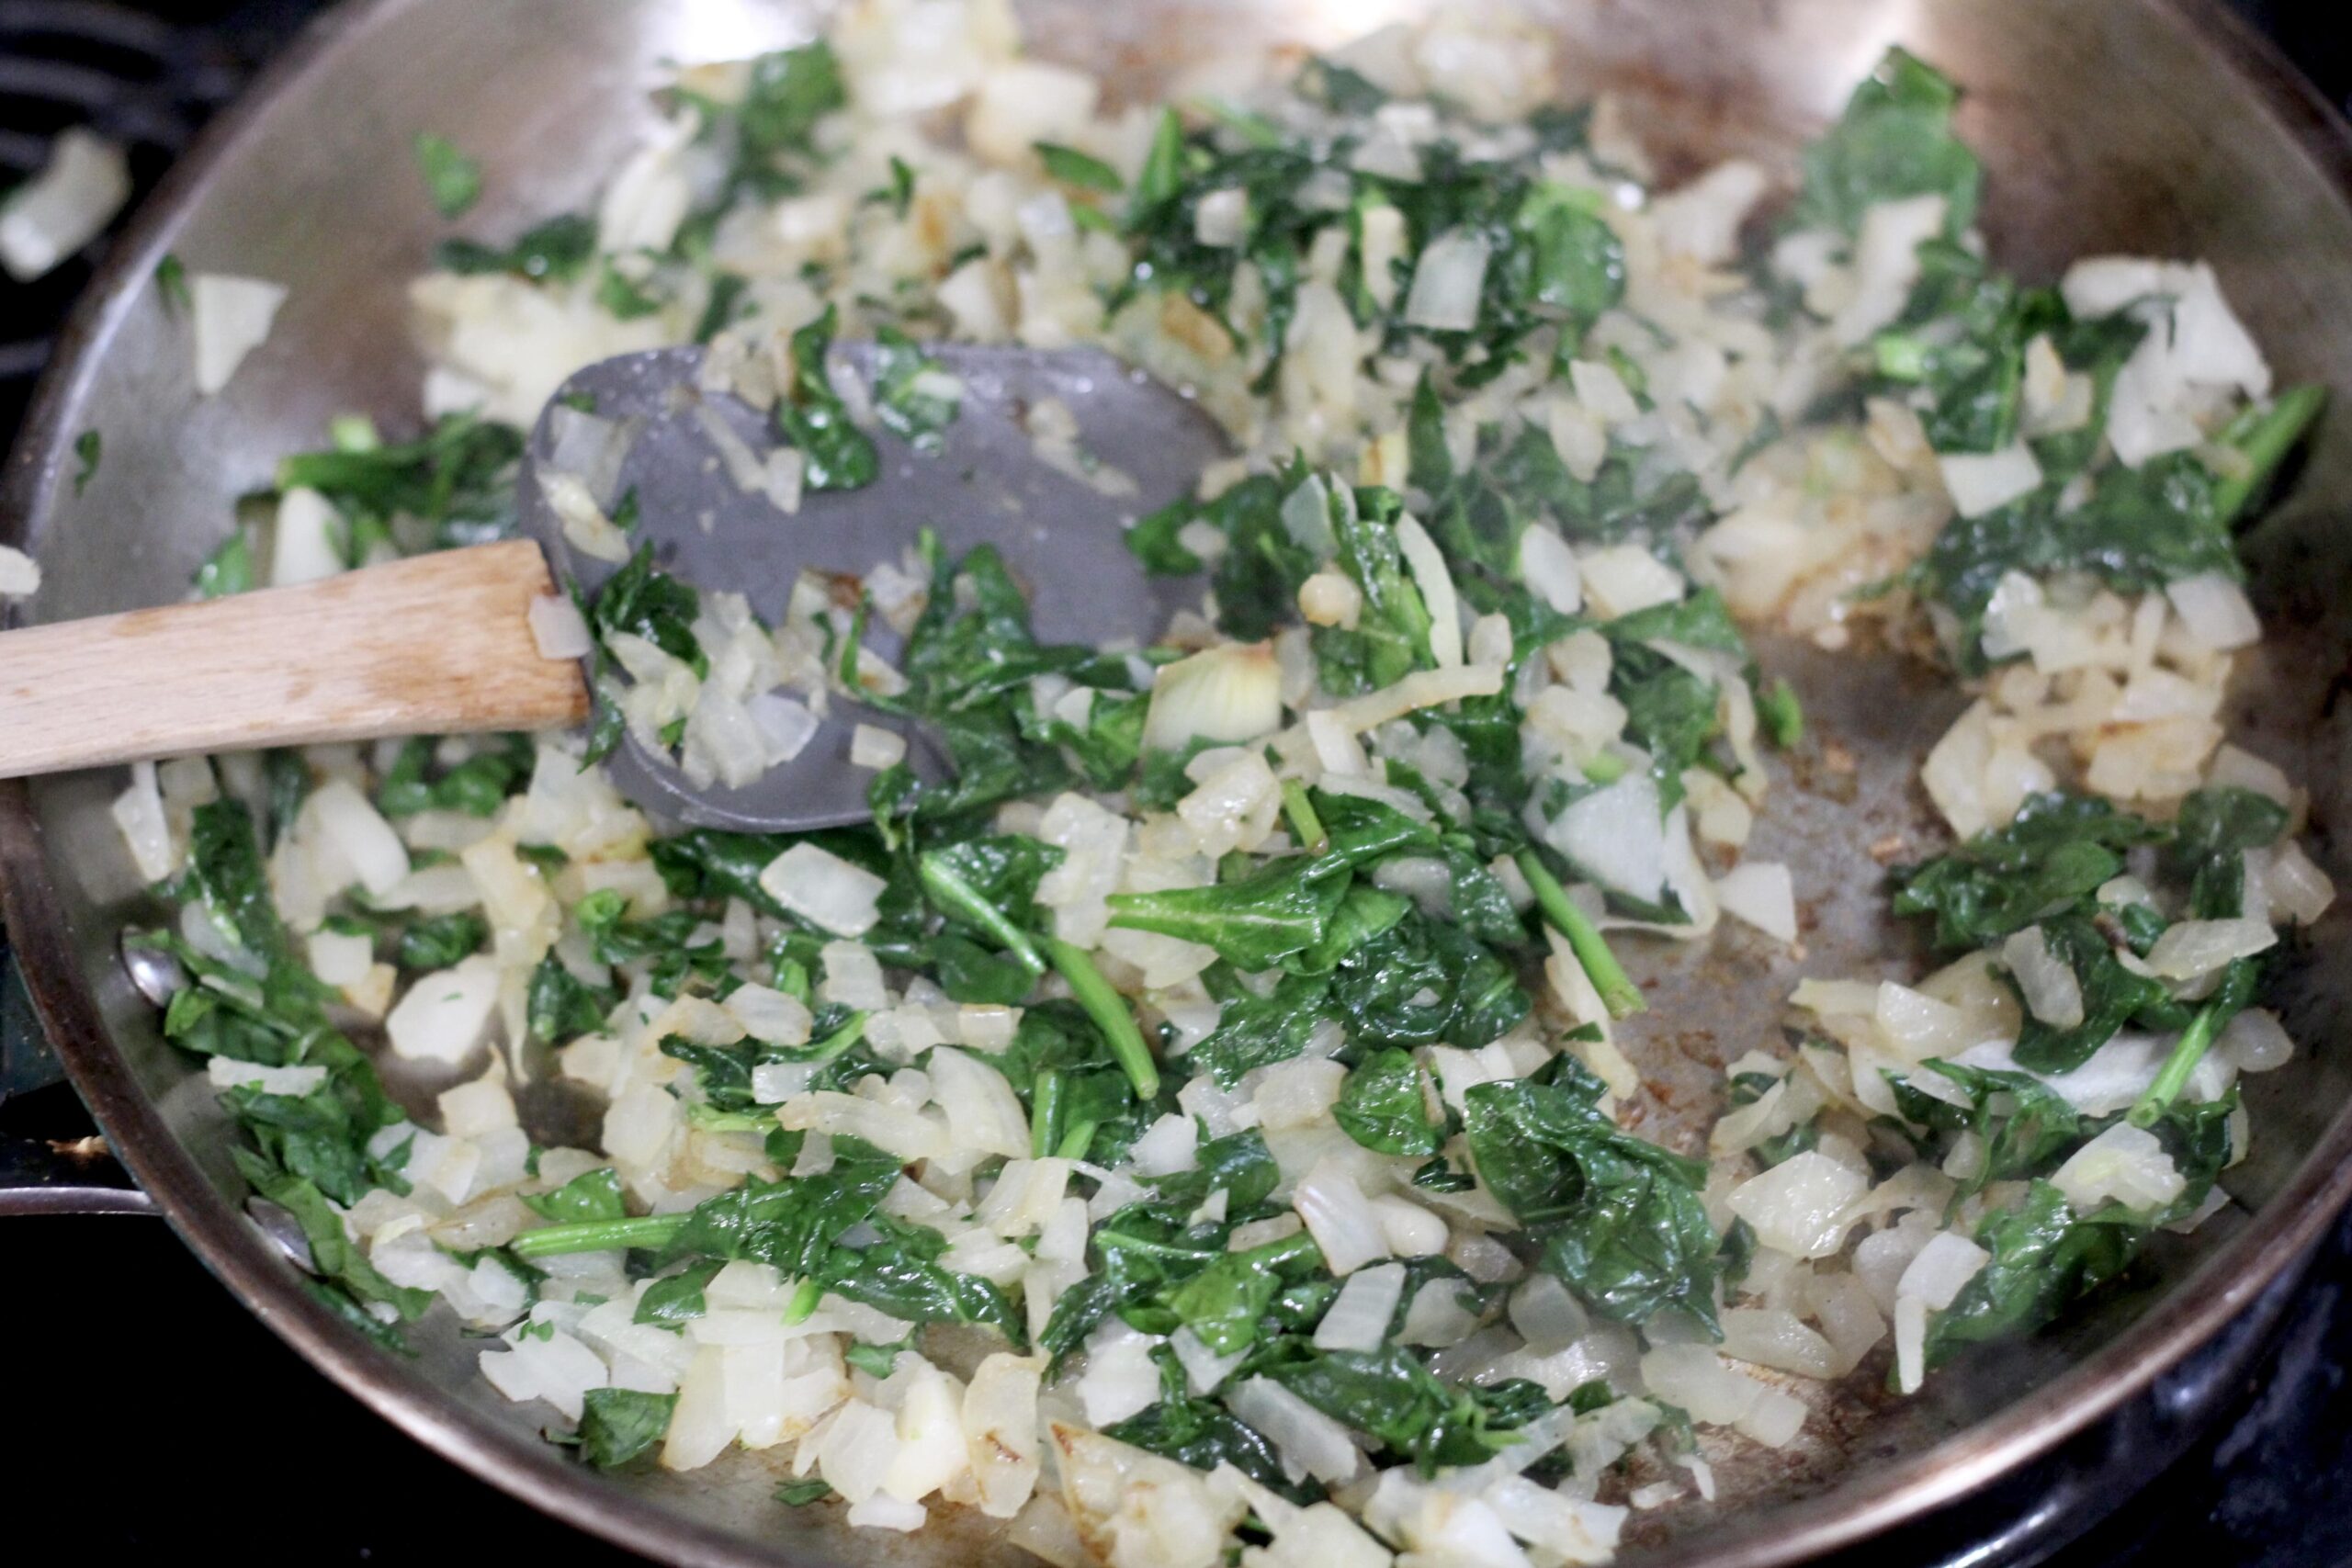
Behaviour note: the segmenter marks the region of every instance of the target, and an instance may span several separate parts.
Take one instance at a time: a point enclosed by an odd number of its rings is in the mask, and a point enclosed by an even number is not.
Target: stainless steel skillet
[[[169,601],[227,526],[232,500],[345,410],[409,422],[419,369],[407,341],[403,284],[442,230],[416,194],[406,144],[429,128],[485,156],[493,198],[469,221],[486,231],[579,205],[638,130],[659,60],[752,52],[807,36],[813,7],[760,0],[372,0],[332,16],[209,140],[122,243],[69,333],[0,493],[0,534],[40,556],[48,584],[22,614],[42,621]],[[2207,0],[1557,0],[1528,10],[1562,39],[1571,92],[1614,85],[1670,170],[1732,151],[1783,155],[1892,42],[1950,69],[1972,92],[1966,127],[1992,166],[1988,222],[2001,254],[2032,271],[2102,249],[2210,256],[2286,376],[2352,389],[2352,135]],[[769,1466],[748,1454],[686,1477],[603,1478],[573,1467],[472,1373],[472,1348],[444,1325],[405,1362],[365,1347],[309,1303],[285,1263],[246,1219],[209,1087],[164,1045],[114,957],[114,935],[139,896],[104,810],[119,781],[93,774],[0,790],[0,862],[8,928],[55,1047],[135,1178],[212,1269],[304,1355],[425,1443],[556,1515],[666,1560],[715,1563],[968,1563],[1016,1557],[974,1524],[899,1540],[848,1533],[768,1503]],[[2339,914],[2316,931],[2289,981],[2289,1021],[2305,1056],[2255,1086],[2258,1152],[2228,1183],[2244,1206],[2155,1257],[2141,1280],[2063,1332],[1965,1363],[1906,1406],[1859,1387],[1840,1391],[1804,1450],[1721,1467],[1722,1501],[1645,1517],[1644,1561],[1756,1568],[1858,1542],[2015,1472],[2156,1379],[2256,1297],[2352,1189],[2352,917]],[[1865,844],[1914,820],[1910,761],[1951,717],[1950,695],[1915,671],[1766,648],[1857,767],[1849,775],[1809,760],[1781,779],[1760,852],[1809,868],[1812,966],[1827,973],[1890,947]],[[2250,743],[2312,784],[2324,860],[2347,876],[2341,825],[2352,821],[2352,721],[2337,696],[2352,641],[2352,418],[2324,428],[2295,496],[2249,543],[2272,638],[2238,694]],[[1326,43],[1431,6],[1427,0],[1039,0],[1021,6],[1037,51],[1102,70],[1117,91],[1144,92],[1188,61],[1260,42]],[[1793,966],[1732,942],[1674,964],[1633,1048],[1671,1126],[1702,1127],[1719,1067],[1767,1026]],[[225,397],[199,403],[185,376],[186,349],[147,281],[166,250],[194,267],[266,273],[295,286],[271,342]],[[73,494],[71,446],[86,428],[105,432],[107,462],[85,495]],[[579,1109],[547,1100],[526,1108],[551,1123]]]

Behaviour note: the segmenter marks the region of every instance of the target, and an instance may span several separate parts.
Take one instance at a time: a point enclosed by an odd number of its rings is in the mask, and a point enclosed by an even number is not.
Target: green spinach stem
[[[980,927],[1020,963],[1032,976],[1042,975],[1046,966],[1030,937],[978,893],[967,881],[935,852],[922,854],[918,861],[919,878],[927,897],[942,909],[960,915]]]
[[[1070,987],[1073,997],[1102,1032],[1115,1058],[1127,1076],[1139,1100],[1148,1104],[1158,1097],[1160,1073],[1125,999],[1114,989],[1085,951],[1052,936],[1040,938],[1048,959]]]
[[[1596,926],[1573,902],[1532,847],[1519,851],[1514,859],[1533,892],[1545,919],[1561,932],[1613,1019],[1645,1010],[1645,999],[1617,961]]]
[[[514,1255],[525,1258],[616,1248],[659,1249],[670,1244],[684,1228],[687,1215],[676,1214],[582,1222],[547,1226],[518,1235],[508,1246]]]

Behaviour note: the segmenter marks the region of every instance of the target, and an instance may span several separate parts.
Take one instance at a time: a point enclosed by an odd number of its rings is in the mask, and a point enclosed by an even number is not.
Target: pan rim
[[[256,1318],[346,1392],[435,1453],[538,1510],[616,1544],[666,1561],[722,1568],[754,1568],[796,1561],[787,1544],[769,1549],[601,1481],[532,1438],[478,1412],[448,1389],[415,1379],[397,1359],[357,1337],[300,1288],[300,1279],[212,1185],[137,1084],[66,942],[57,890],[24,781],[0,782],[0,908],[38,1012],[66,1073],[121,1161],[180,1237]],[[1712,1528],[1640,1558],[1652,1568],[1776,1568],[1859,1542],[1966,1497],[2052,1450],[2148,1388],[2248,1307],[2352,1199],[2352,1104],[2338,1111],[2282,1191],[2122,1332],[2024,1398],[1872,1475],[1740,1518],[1736,1534]],[[322,70],[416,0],[347,0],[312,23],[199,138],[114,243],[62,331],[0,481],[0,542],[22,545],[50,508],[70,458],[69,418],[96,371],[96,355],[211,183],[302,79]],[[2184,26],[2276,122],[2346,207],[2352,207],[2352,127],[2273,46],[2218,0],[2136,0]]]

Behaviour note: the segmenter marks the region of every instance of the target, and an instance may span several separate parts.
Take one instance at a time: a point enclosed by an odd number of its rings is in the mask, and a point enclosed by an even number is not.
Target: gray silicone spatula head
[[[544,546],[559,581],[574,581],[592,600],[620,566],[575,547],[548,501],[539,474],[575,473],[608,512],[635,491],[634,545],[650,545],[659,568],[698,588],[742,592],[764,623],[776,625],[804,569],[854,579],[899,558],[928,526],[947,559],[991,543],[1029,593],[1041,641],[1147,644],[1180,608],[1199,604],[1199,581],[1147,577],[1123,540],[1135,520],[1191,491],[1204,468],[1227,450],[1221,431],[1192,400],[1100,353],[939,344],[924,351],[963,386],[956,416],[927,453],[887,430],[874,431],[879,477],[859,489],[807,491],[793,513],[783,512],[752,471],[781,443],[770,415],[731,394],[700,389],[701,348],[668,349],[607,359],[572,375],[531,434],[520,491],[523,527]],[[865,820],[871,773],[848,760],[853,729],[861,721],[899,731],[916,772],[936,776],[942,766],[916,727],[835,694],[817,734],[797,756],[743,787],[695,787],[673,761],[628,736],[608,760],[617,787],[658,816],[694,826],[790,832]],[[1080,462],[1039,439],[1032,415],[1050,399],[1074,415]],[[833,381],[872,386],[876,347],[842,343],[831,351]],[[895,662],[899,641],[877,616],[867,626],[867,644]],[[607,438],[615,423],[633,433],[624,443]],[[714,435],[714,417],[741,446]]]

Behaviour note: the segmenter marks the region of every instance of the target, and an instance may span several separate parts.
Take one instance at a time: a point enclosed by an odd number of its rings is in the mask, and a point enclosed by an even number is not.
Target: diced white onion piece
[[[2215,1047],[2242,1071],[2257,1073],[2274,1070],[2292,1058],[2294,1043],[2273,1011],[2256,1008],[2239,1010],[2222,1030]]]
[[[1298,1477],[1310,1475],[1330,1486],[1356,1476],[1364,1462],[1346,1427],[1279,1383],[1263,1377],[1252,1377],[1235,1386],[1227,1400],[1236,1416],[1267,1438],[1288,1472]]]
[[[131,783],[113,803],[110,811],[142,881],[151,884],[167,879],[178,867],[165,810],[157,782],[156,763],[143,761],[131,764]]]
[[[591,558],[615,564],[628,560],[631,552],[628,535],[606,516],[579,476],[541,468],[536,475],[543,499],[559,522],[564,540]]]
[[[314,976],[326,985],[341,987],[356,985],[364,979],[374,963],[372,941],[363,933],[348,934],[323,928],[307,937],[306,944],[310,964]]]
[[[345,531],[340,515],[322,494],[305,486],[286,491],[276,510],[272,533],[269,582],[279,587],[322,580],[345,570],[339,535]]]
[[[207,1058],[208,1080],[218,1089],[250,1085],[267,1094],[299,1097],[309,1095],[325,1080],[327,1069],[320,1066],[275,1066],[215,1055]]]
[[[1806,1377],[1827,1379],[1843,1373],[1837,1353],[1824,1336],[1800,1321],[1792,1312],[1778,1308],[1730,1307],[1721,1314],[1724,1355],[1761,1366]]]
[[[496,960],[487,954],[474,954],[451,968],[420,976],[385,1018],[386,1035],[394,1054],[404,1058],[459,1063],[480,1044],[498,1000],[500,979]]]
[[[1528,1352],[1540,1356],[1551,1355],[1584,1338],[1591,1328],[1590,1315],[1559,1279],[1541,1270],[1532,1273],[1512,1292],[1507,1304],[1510,1320],[1525,1340]]]
[[[1606,621],[1647,608],[1680,601],[1689,587],[1681,574],[1637,544],[1621,544],[1585,552],[1578,559],[1583,589],[1595,615]]]
[[[60,133],[40,173],[10,193],[0,209],[0,264],[17,283],[29,283],[46,275],[99,235],[130,198],[132,187],[124,149],[76,125]]]
[[[39,564],[18,548],[0,545],[0,597],[24,597],[38,592],[41,579]]]
[[[1798,1258],[1825,1258],[1838,1251],[1849,1224],[1848,1211],[1869,1188],[1867,1177],[1816,1150],[1805,1150],[1734,1189],[1725,1200],[1732,1212],[1754,1227],[1761,1245]]]
[[[850,751],[850,761],[854,766],[878,771],[888,768],[904,760],[907,750],[905,738],[894,731],[862,723],[854,728]]]
[[[1984,454],[1943,454],[1937,458],[1944,485],[1961,516],[1972,518],[1998,509],[2039,489],[2043,475],[2030,448],[2021,442],[1995,452]]]
[[[2215,972],[2234,960],[2260,953],[2277,944],[2277,933],[2267,922],[2239,919],[2182,921],[2165,929],[2145,956],[2148,972],[2169,980],[2193,980]]]
[[[2041,1022],[2063,1030],[2079,1027],[2086,1016],[2085,1001],[2079,979],[2070,966],[2051,950],[2041,928],[2036,924],[2010,935],[2002,945],[2002,961],[2018,985],[2029,1011]]]
[[[1953,1232],[1940,1232],[1929,1238],[1905,1269],[1894,1289],[1894,1320],[1898,1387],[1905,1393],[1917,1392],[1925,1378],[1924,1344],[1928,1314],[1947,1309],[1968,1281],[1991,1260],[1988,1252]]]
[[[1319,1159],[1293,1192],[1293,1206],[1322,1252],[1331,1274],[1343,1279],[1358,1268],[1389,1256],[1385,1235],[1377,1213],[1345,1167],[1333,1158]]]
[[[904,1160],[926,1159],[943,1154],[947,1145],[945,1130],[938,1123],[911,1110],[850,1094],[820,1090],[797,1097],[779,1106],[777,1122],[789,1131],[821,1132],[830,1136],[856,1136]]]
[[[978,1366],[965,1393],[961,1421],[981,1512],[994,1518],[1009,1518],[1029,1502],[1042,1470],[1037,1410],[1042,1369],[1038,1359],[999,1351],[989,1356]]]
[[[2218,652],[2250,647],[2260,639],[2261,626],[2242,587],[2229,577],[2215,570],[2167,583],[2165,592],[2193,638]]]
[[[266,280],[198,272],[189,276],[196,386],[200,395],[210,396],[225,388],[247,356],[267,338],[275,319],[289,292],[284,286]]]
[[[1791,872],[1784,864],[1763,862],[1744,862],[1715,880],[1715,894],[1724,910],[1783,942],[1793,943],[1797,937],[1797,920]]]
[[[526,612],[529,627],[540,657],[557,661],[583,658],[593,649],[593,641],[586,623],[577,605],[569,598],[559,593],[535,596]]]
[[[1430,331],[1468,331],[1476,327],[1489,254],[1488,241],[1474,231],[1456,229],[1438,235],[1424,247],[1414,270],[1403,313],[1408,326]]]
[[[941,1045],[932,1050],[927,1061],[935,1100],[946,1111],[951,1142],[957,1147],[1016,1159],[1029,1154],[1031,1140],[1027,1120],[1007,1077],[951,1046]]]
[[[1657,902],[1667,877],[1666,829],[1655,780],[1645,769],[1630,772],[1614,783],[1573,800],[1548,827],[1545,840],[1581,871],[1609,889],[1647,902]]]
[[[1158,1178],[1191,1169],[1196,1166],[1199,1123],[1190,1115],[1171,1112],[1158,1119],[1129,1147],[1128,1158],[1138,1173]]]
[[[1114,1323],[1089,1347],[1085,1371],[1077,1382],[1076,1393],[1091,1425],[1101,1427],[1111,1426],[1150,1406],[1159,1399],[1159,1373],[1151,1353],[1158,1340]]]
[[[1519,548],[1520,573],[1526,585],[1553,609],[1564,615],[1575,615],[1582,611],[1584,595],[1581,571],[1573,550],[1559,536],[1543,525],[1531,525],[1521,532]]]
[[[1654,1397],[1684,1409],[1695,1422],[1710,1425],[1729,1425],[1743,1418],[1754,1405],[1764,1385],[1724,1364],[1721,1356],[1710,1346],[1693,1343],[1657,1345],[1642,1356],[1640,1366],[1645,1385]]]
[[[1457,667],[1464,663],[1459,602],[1454,584],[1442,552],[1420,524],[1408,514],[1398,518],[1395,530],[1399,549],[1414,579],[1430,619],[1430,646],[1432,660],[1440,669]]]
[[[2126,1122],[2109,1127],[2073,1154],[2049,1179],[2078,1213],[2089,1215],[2111,1200],[2137,1212],[2150,1213],[2171,1204],[2186,1189],[2187,1181],[2156,1135]]]
[[[1248,235],[1249,222],[1248,191],[1238,187],[1227,187],[1204,194],[1196,204],[1194,220],[1195,240],[1204,246],[1228,249],[1238,247]]]
[[[338,852],[370,895],[379,898],[391,893],[410,873],[410,857],[397,832],[350,780],[337,777],[316,789],[306,806],[316,822],[318,834]]]
[[[884,880],[810,842],[796,842],[761,872],[760,882],[763,891],[791,912],[836,935],[854,938],[870,929],[878,919],[878,900],[888,885]]]
[[[1153,750],[1178,750],[1195,740],[1237,743],[1259,739],[1274,731],[1282,723],[1281,675],[1271,648],[1264,644],[1224,644],[1159,668],[1154,678],[1144,727],[1143,745]]]
[[[1853,250],[1853,292],[1831,321],[1832,337],[1843,347],[1859,346],[1899,317],[1922,271],[1917,248],[1943,231],[1948,212],[1947,199],[1940,195],[1925,195],[1872,205],[1865,213]]]
[[[1388,1325],[1401,1299],[1406,1279],[1405,1265],[1392,1262],[1362,1269],[1350,1275],[1316,1329],[1312,1341],[1318,1349],[1367,1352],[1379,1349],[1387,1340]]]

